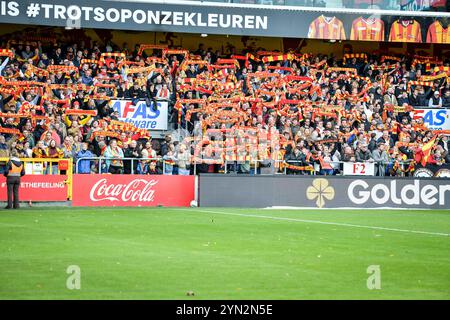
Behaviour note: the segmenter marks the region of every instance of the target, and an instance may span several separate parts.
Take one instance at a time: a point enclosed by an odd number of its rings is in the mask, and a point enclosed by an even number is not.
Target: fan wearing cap
[[[76,109],[80,109],[80,102],[76,100],[73,102],[73,108]]]
[[[435,91],[433,95],[429,100],[429,102],[428,106],[437,108],[435,107],[441,108],[443,104],[442,99],[440,96],[440,95],[439,91]]]

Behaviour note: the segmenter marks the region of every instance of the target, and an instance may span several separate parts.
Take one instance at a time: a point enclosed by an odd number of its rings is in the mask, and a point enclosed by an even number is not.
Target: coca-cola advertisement
[[[23,201],[41,202],[60,201],[67,201],[68,195],[67,175],[26,175],[21,178],[21,185],[19,190],[20,200]],[[2,176],[0,178],[0,201],[7,201],[7,195],[6,178]]]
[[[145,176],[141,175],[122,175],[100,174],[89,175],[77,174],[73,176],[73,206],[189,206],[194,197],[195,180],[194,176],[176,176],[154,175]]]

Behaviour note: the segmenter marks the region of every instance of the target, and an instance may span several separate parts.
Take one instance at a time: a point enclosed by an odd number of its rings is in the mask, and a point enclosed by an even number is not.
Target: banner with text
[[[168,124],[168,102],[157,102],[157,108],[154,107],[154,101],[151,105],[147,105],[146,101],[139,101],[134,105],[131,100],[112,100],[112,108],[119,113],[119,120],[124,122],[133,124],[138,128],[150,130],[167,130]]]
[[[19,189],[19,197],[20,201],[52,202],[53,201],[66,201],[68,197],[68,187],[66,183],[67,175],[26,175],[21,178],[21,185]],[[1,186],[0,191],[0,201],[7,201],[7,186],[5,177],[1,176],[0,181]]]
[[[375,174],[375,164],[372,162],[367,162],[363,163],[355,162],[356,163],[350,162],[344,162],[343,169],[343,174],[346,175],[357,175],[374,176]]]
[[[204,174],[199,176],[199,207],[250,207],[259,208],[279,206],[323,208],[383,208],[387,207],[398,208],[450,209],[450,179],[446,178],[421,179],[401,178],[352,177],[284,176],[269,176],[213,175]]]
[[[450,130],[450,109],[415,109],[413,112],[413,119],[423,119],[424,125],[431,130]]]
[[[73,177],[73,206],[189,206],[194,197],[195,177],[191,176],[142,175],[127,175],[75,174]]]

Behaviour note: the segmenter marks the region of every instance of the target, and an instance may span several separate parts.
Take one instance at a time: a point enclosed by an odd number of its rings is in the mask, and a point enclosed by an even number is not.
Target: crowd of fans
[[[78,173],[99,172],[153,174],[191,174],[195,172],[219,172],[258,173],[265,168],[290,174],[338,174],[342,169],[341,162],[377,162],[377,175],[410,175],[417,165],[442,165],[450,162],[448,132],[434,132],[427,129],[422,120],[413,117],[412,107],[449,108],[450,104],[449,62],[435,57],[413,56],[391,56],[379,54],[346,54],[342,60],[332,56],[303,54],[292,52],[219,52],[200,44],[196,51],[166,49],[160,46],[136,46],[132,51],[125,43],[119,48],[109,42],[105,45],[78,43],[61,45],[49,38],[25,41],[10,41],[2,51],[0,63],[0,158],[7,157],[13,152],[24,158],[72,158]],[[134,103],[145,100],[148,108],[157,108],[157,100],[169,102],[169,122],[185,134],[180,140],[169,134],[161,141],[153,138],[142,130],[120,124],[118,112],[111,107],[111,99],[129,99]],[[262,151],[258,142],[253,155],[246,145],[260,137],[261,130],[269,134],[267,140],[269,146]],[[220,138],[205,137],[212,131],[221,134]],[[105,161],[89,160],[94,157],[105,157]],[[248,137],[238,136],[244,127]],[[234,144],[228,144],[231,134],[235,139]]]

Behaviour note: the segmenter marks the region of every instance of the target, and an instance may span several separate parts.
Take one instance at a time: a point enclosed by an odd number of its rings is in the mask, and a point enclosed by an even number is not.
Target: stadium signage
[[[432,178],[430,177],[439,178],[450,178],[450,164],[444,164],[446,163],[439,165],[429,164],[425,167],[421,167],[419,163],[414,172],[414,177],[423,178]]]
[[[430,178],[434,176],[433,171],[427,168],[420,168],[414,171],[414,177],[423,178]]]
[[[157,108],[153,109],[153,101],[151,105],[149,105],[144,101],[139,101],[135,104],[130,100],[112,100],[112,108],[118,112],[120,121],[132,124],[138,128],[152,130],[167,130],[168,120],[168,102],[157,102]]]
[[[440,171],[439,169],[435,175],[435,177],[442,178],[450,178],[450,170],[448,169],[440,169]]]
[[[134,29],[141,27],[143,31],[148,26],[168,26],[234,29],[238,30],[247,29],[251,30],[255,29],[268,30],[268,16],[264,15],[235,13],[231,14],[225,10],[211,7],[211,10],[206,10],[202,7],[164,4],[165,10],[156,10],[162,7],[157,4],[142,3],[138,4],[127,2],[121,3],[117,1],[106,6],[99,2],[96,6],[91,6],[92,2],[83,1],[86,5],[73,4],[68,1],[60,1],[56,4],[33,2],[28,4],[24,3],[1,1],[0,16],[11,17],[20,17],[24,15],[35,20],[37,24],[53,21],[54,23],[63,22],[69,27],[102,27],[101,23],[120,24],[122,29],[128,26]],[[247,13],[256,12],[252,10]]]
[[[446,192],[450,190],[450,184],[436,186],[419,180],[415,180],[411,183],[405,185],[401,188],[397,188],[397,180],[391,180],[388,186],[385,182],[377,184],[370,187],[368,183],[363,180],[354,180],[348,187],[348,197],[354,204],[361,205],[366,204],[370,198],[375,203],[379,205],[384,205],[390,202],[397,205],[431,205],[438,204],[442,206],[446,204],[445,198]],[[446,198],[450,199],[450,191]]]
[[[68,187],[66,183],[67,175],[39,175],[26,175],[21,179],[20,196],[21,201],[45,202],[60,201],[67,201],[68,191]],[[2,176],[0,179],[0,201],[6,201],[7,197],[6,178]]]
[[[415,109],[413,112],[413,119],[423,119],[424,125],[431,130],[450,130],[450,109]]]
[[[343,171],[344,175],[359,175],[374,176],[375,174],[375,164],[372,162],[365,163],[357,162],[345,162],[343,167]]]
[[[173,176],[153,175],[149,176],[137,175],[103,175],[99,174],[89,175],[77,174],[73,176],[73,205],[76,206],[180,206],[189,206],[194,197],[194,188],[195,176]]]
[[[123,184],[108,184],[107,179],[101,179],[91,188],[90,195],[90,201],[97,202],[107,200],[112,202],[117,201],[129,201],[150,202],[154,201],[154,196],[155,190],[152,188],[159,182],[155,180],[135,179]]]
[[[397,208],[450,209],[450,179],[442,178],[425,178],[421,179],[378,177],[364,177],[364,180],[352,177],[310,176],[268,176],[212,175],[204,174],[199,177],[199,206],[204,207],[270,207],[277,206],[323,208]]]
[[[2,23],[55,26],[65,27],[70,29],[93,28],[122,30],[194,33],[233,35],[304,38],[312,38],[328,40],[395,41],[402,42],[406,40],[422,43],[432,41],[439,43],[446,40],[429,40],[426,32],[438,17],[446,25],[445,20],[450,14],[446,12],[430,12],[424,13],[381,10],[373,11],[361,9],[357,11],[345,9],[332,9],[328,8],[324,11],[316,8],[290,7],[283,9],[270,6],[255,6],[236,4],[219,4],[200,2],[170,2],[116,1],[97,1],[79,0],[75,2],[67,0],[55,0],[51,1],[39,0],[8,1],[0,0],[0,18]],[[413,20],[415,15],[421,15],[420,19],[404,38],[395,31],[394,22],[411,15]],[[366,26],[361,19],[376,18],[376,25]],[[418,33],[421,28],[425,31]]]

